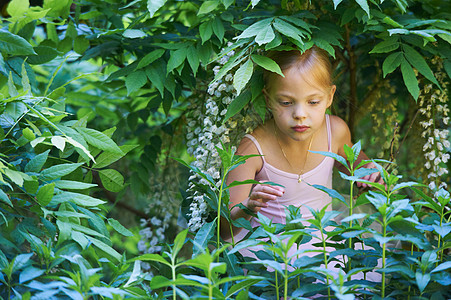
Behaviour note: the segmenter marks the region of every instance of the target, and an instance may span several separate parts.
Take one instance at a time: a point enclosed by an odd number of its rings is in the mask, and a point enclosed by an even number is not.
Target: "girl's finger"
[[[277,196],[273,194],[265,193],[266,192],[253,191],[250,196],[249,198],[252,200],[256,200],[259,199],[266,202],[269,201],[278,199],[277,198]]]
[[[279,197],[283,196],[283,192],[285,191],[280,191],[279,189],[275,189],[274,187],[266,185],[260,185],[258,188],[257,186],[253,189],[256,190],[258,192],[262,192],[270,194],[272,194]]]

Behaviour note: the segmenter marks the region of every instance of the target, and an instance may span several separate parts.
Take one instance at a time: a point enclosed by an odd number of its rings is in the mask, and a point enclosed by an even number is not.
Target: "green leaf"
[[[269,43],[275,38],[275,34],[273,29],[271,25],[268,26],[260,31],[257,35],[255,39],[255,42],[260,45]]]
[[[174,244],[172,250],[172,256],[175,258],[183,246],[184,245],[185,245],[187,233],[188,233],[188,229],[186,229],[177,234],[177,235],[174,241]]]
[[[108,218],[108,223],[119,233],[125,236],[134,236],[134,234],[126,228],[118,221],[114,219],[110,218]]]
[[[145,37],[146,35],[142,30],[136,29],[127,29],[123,32],[122,36],[127,38],[131,38],[132,39]]]
[[[19,186],[23,186],[24,178],[22,174],[24,174],[23,173],[13,170],[7,168],[3,170],[4,174],[12,181]]]
[[[122,256],[115,250],[112,247],[97,239],[90,237],[89,239],[94,245],[100,249],[113,257],[118,261],[120,261],[122,260]]]
[[[38,155],[37,155],[30,160],[25,167],[25,172],[39,172],[42,168],[46,161],[50,150],[48,150]]]
[[[100,205],[105,203],[106,202],[83,194],[78,193],[68,192],[67,193],[66,191],[56,195],[55,194],[50,204],[51,205],[56,205],[62,203],[68,202],[72,202],[81,206],[92,207]]]
[[[80,245],[82,249],[86,249],[87,248],[89,244],[89,240],[86,235],[78,231],[72,231],[71,234],[71,238],[75,241]]]
[[[118,192],[122,190],[124,186],[124,179],[122,175],[117,171],[113,169],[107,169],[103,170],[99,171],[100,178],[104,187],[108,190],[112,192]]]
[[[62,18],[64,19],[68,17],[69,16],[70,8],[72,4],[72,0],[44,0],[43,7],[45,9],[51,9],[48,13],[49,16]]]
[[[421,292],[423,292],[427,285],[429,284],[430,280],[430,275],[429,273],[423,274],[422,273],[417,271],[415,275],[416,281],[417,284],[420,291]]]
[[[384,79],[385,78],[387,74],[391,73],[401,64],[403,57],[403,56],[402,52],[397,52],[390,54],[384,61],[382,66]]]
[[[157,11],[168,1],[166,0],[147,0],[147,8],[150,14],[151,19]]]
[[[282,34],[297,41],[301,44],[304,44],[304,41],[303,41],[301,36],[304,34],[303,31],[295,27],[289,23],[284,21],[280,19],[276,19],[273,24],[275,29]]]
[[[12,207],[13,206],[9,198],[6,193],[2,190],[0,188],[0,200],[6,203]]]
[[[85,51],[89,48],[90,44],[88,38],[87,40],[85,36],[77,36],[74,40],[74,44],[73,44],[75,52],[81,55],[85,53]]]
[[[195,77],[200,64],[200,62],[198,54],[194,46],[190,46],[187,51],[187,59],[190,66],[193,71],[193,74]]]
[[[152,63],[159,58],[165,53],[165,50],[163,49],[158,49],[151,52],[146,55],[140,60],[138,64],[137,69],[140,69],[147,66]]]
[[[367,13],[368,17],[370,17],[370,13],[368,4],[367,0],[356,0],[356,1],[363,10]]]
[[[33,48],[31,44],[29,43],[23,38],[17,35],[11,33],[7,31],[0,30],[0,48],[4,54],[5,53],[15,55],[37,55]]]
[[[201,24],[199,27],[199,33],[201,37],[202,41],[202,45],[203,44],[208,40],[210,39],[213,33],[213,29],[211,24],[211,20]]]
[[[40,188],[37,193],[36,198],[39,204],[44,207],[48,205],[51,201],[53,197],[55,187],[55,183],[51,182],[53,183],[47,184],[45,185]]]
[[[218,38],[222,43],[223,37],[224,39],[225,30],[222,22],[220,17],[215,17],[213,21],[212,22],[212,28],[214,33]]]
[[[48,181],[56,179],[69,174],[82,165],[84,164],[82,163],[69,163],[65,164],[61,164],[50,167],[48,169],[44,169],[39,175],[39,179],[43,181]]]
[[[261,20],[255,23],[250,26],[245,30],[237,37],[233,38],[236,39],[242,39],[255,36],[259,34],[260,32],[261,31],[268,27],[272,23],[273,19],[274,18],[269,18]]]
[[[96,187],[98,185],[96,184],[92,184],[83,182],[66,180],[59,180],[54,182],[55,183],[55,187],[59,189],[81,190],[88,189],[92,187]]]
[[[250,101],[252,96],[250,91],[246,89],[246,91],[238,96],[230,103],[225,116],[223,122],[227,121],[228,119],[236,114],[244,108]]]
[[[210,241],[214,234],[216,227],[216,219],[212,221],[203,225],[196,234],[196,235],[193,242],[195,250],[193,251],[197,252],[202,251],[208,245],[208,241]]]
[[[147,78],[146,73],[142,70],[138,70],[126,76],[125,82],[127,90],[127,96],[143,87],[147,82]]]
[[[257,64],[265,69],[278,74],[279,75],[283,77],[285,77],[282,71],[277,63],[273,60],[268,57],[260,55],[252,54],[251,57],[252,60]]]
[[[54,146],[63,152],[65,147],[66,139],[64,137],[60,136],[52,136],[51,138],[51,142],[53,146]]]
[[[171,51],[170,53],[170,57],[167,66],[167,73],[165,74],[168,74],[178,67],[184,62],[187,55],[187,50],[186,48],[182,48],[175,51]]]
[[[439,86],[439,84],[434,75],[432,71],[421,54],[411,47],[405,44],[404,43],[403,48],[405,55],[405,57],[414,68],[415,68],[429,80],[438,86]]]
[[[37,267],[29,266],[20,272],[19,279],[19,283],[22,284],[40,276],[45,273],[45,270],[36,268]]]
[[[41,64],[43,64],[51,61],[56,58],[59,52],[54,48],[49,46],[40,45],[36,47],[34,47],[34,51],[35,51],[37,55],[30,55],[27,60],[28,63],[36,65]]]
[[[149,65],[145,70],[147,77],[157,89],[160,93],[161,97],[165,96],[164,95],[164,82],[165,78],[164,73],[164,69],[160,71],[158,67],[153,65]]]
[[[386,53],[391,52],[395,50],[399,47],[400,43],[396,40],[398,40],[398,38],[390,38],[388,39],[383,41],[377,44],[369,53]]]
[[[144,261],[151,261],[158,262],[164,264],[168,266],[171,266],[171,264],[167,261],[161,255],[155,254],[146,254],[139,256],[132,259],[127,262],[132,262],[137,260]]]
[[[333,0],[334,4],[334,8],[336,11],[337,6],[344,0]]]
[[[415,100],[417,100],[419,96],[420,90],[418,84],[418,82],[412,67],[410,65],[403,57],[401,64],[401,70],[404,82],[408,90]]]
[[[7,12],[10,16],[15,17],[23,17],[28,10],[30,5],[29,0],[13,0],[8,3],[6,3],[7,7]]]
[[[83,137],[87,142],[97,148],[102,150],[120,154],[124,154],[121,150],[112,139],[111,139],[103,133],[96,130],[95,129],[78,127],[76,129]]]
[[[27,127],[22,130],[22,132],[23,136],[28,140],[30,141],[35,139],[36,138],[32,130],[28,127]]]
[[[219,5],[219,1],[204,1],[199,9],[199,10],[197,15],[207,14],[214,10]]]
[[[97,158],[96,162],[93,166],[93,168],[102,168],[107,166],[113,163],[122,158],[125,154],[139,146],[137,145],[121,145],[123,146],[119,146],[119,147],[123,153],[124,154],[120,154],[113,152],[108,152],[106,151],[100,154]]]
[[[233,80],[233,85],[237,91],[237,95],[239,95],[250,79],[252,75],[253,71],[253,63],[249,58],[245,63],[240,66],[239,69],[235,72]]]

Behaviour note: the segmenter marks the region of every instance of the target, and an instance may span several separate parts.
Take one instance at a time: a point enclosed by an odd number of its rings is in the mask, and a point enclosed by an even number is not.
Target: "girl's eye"
[[[311,100],[310,99],[309,104],[316,105],[320,103],[320,101],[318,100]]]
[[[287,106],[291,105],[291,101],[281,101],[283,100],[279,101],[279,104],[283,106]]]

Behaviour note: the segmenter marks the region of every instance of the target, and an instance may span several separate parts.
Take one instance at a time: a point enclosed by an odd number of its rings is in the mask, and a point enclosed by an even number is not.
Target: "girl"
[[[346,158],[343,148],[345,144],[352,146],[349,128],[340,117],[325,114],[332,103],[336,87],[331,80],[331,66],[326,54],[318,48],[314,47],[302,53],[296,50],[277,52],[269,56],[281,67],[284,77],[273,73],[264,74],[265,86],[263,90],[267,105],[273,118],[258,127],[250,134],[245,135],[237,149],[237,154],[242,155],[258,154],[263,156],[252,157],[229,173],[228,182],[254,179],[262,183],[254,186],[248,185],[240,185],[230,189],[230,202],[232,219],[244,218],[248,220],[252,217],[236,205],[241,203],[254,212],[260,212],[277,223],[285,223],[285,206],[293,205],[300,208],[303,218],[313,217],[307,207],[319,210],[331,202],[331,198],[325,193],[309,185],[317,184],[332,188],[332,169],[335,164],[333,159],[309,151],[327,151],[336,153]],[[230,239],[231,235],[228,223],[223,219],[221,233],[224,239]],[[238,234],[242,229],[234,227],[233,233],[239,241],[246,233]],[[375,173],[363,178],[375,182],[379,174]],[[281,184],[285,187],[265,185],[263,181],[270,181]],[[362,153],[359,157],[357,164],[367,157]],[[252,226],[258,226],[257,220],[251,220]],[[370,163],[365,166],[371,168],[375,165]]]

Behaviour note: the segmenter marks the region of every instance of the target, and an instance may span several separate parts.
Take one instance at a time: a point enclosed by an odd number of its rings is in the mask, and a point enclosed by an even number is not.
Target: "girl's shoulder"
[[[351,137],[349,128],[347,124],[344,120],[339,117],[334,115],[329,116],[330,120],[331,134],[333,138],[332,137],[333,143],[333,148],[335,149],[334,153],[335,152],[342,148],[344,144],[348,144],[349,145],[351,141]]]

